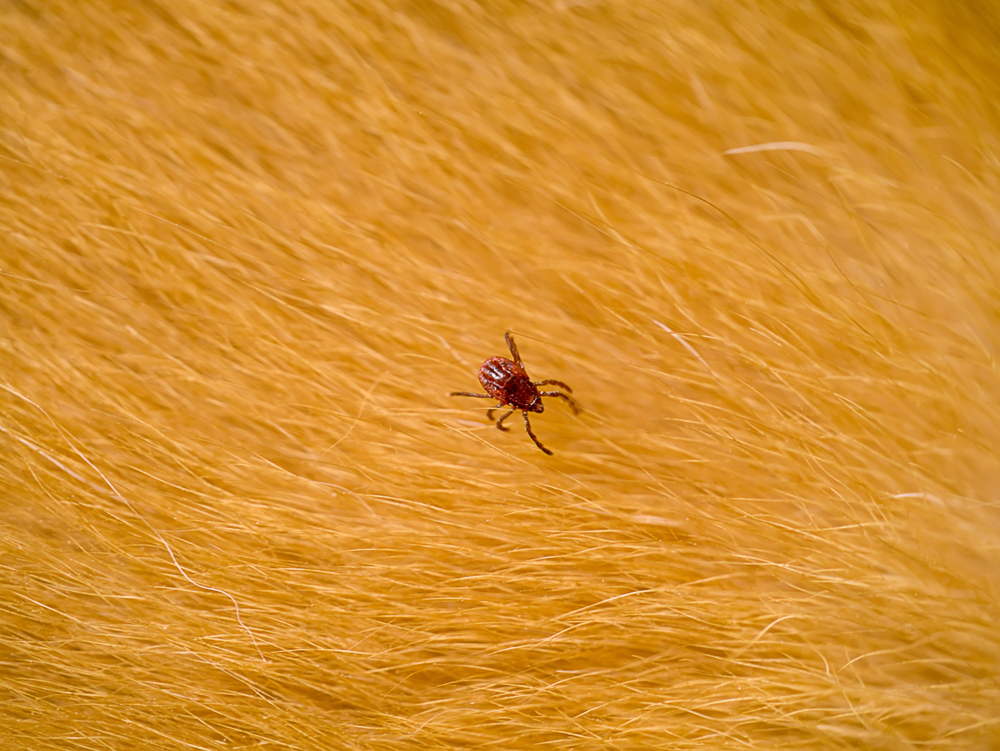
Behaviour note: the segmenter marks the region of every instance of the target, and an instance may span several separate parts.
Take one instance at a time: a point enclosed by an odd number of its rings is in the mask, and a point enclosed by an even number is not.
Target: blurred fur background
[[[1000,337],[1000,26],[991,3],[584,0],[344,0],[10,0],[0,6],[0,740],[3,749],[994,749],[1000,746],[1000,380],[996,360]],[[515,332],[531,376],[569,381],[585,410],[578,419],[556,400],[532,424],[555,457],[538,452],[516,420],[501,434],[484,417],[489,401],[448,399],[449,390],[477,390],[476,369],[490,355],[505,355],[504,330]]]

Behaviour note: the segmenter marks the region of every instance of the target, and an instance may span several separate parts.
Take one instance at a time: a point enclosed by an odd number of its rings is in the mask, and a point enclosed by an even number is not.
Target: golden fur
[[[0,10],[0,741],[2,749],[993,749],[1000,746],[1000,393],[996,358],[1000,334],[1000,92],[995,15],[987,4],[692,2],[535,0],[382,2],[17,0]],[[489,402],[447,398],[451,390],[475,390],[478,364],[505,351],[504,330],[515,332],[530,375],[570,382],[585,412],[552,402],[532,427],[556,456],[544,457],[516,423],[502,434],[484,419]]]

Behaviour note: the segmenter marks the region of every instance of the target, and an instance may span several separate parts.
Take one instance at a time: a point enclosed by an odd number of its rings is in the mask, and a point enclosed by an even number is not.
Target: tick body
[[[526,432],[545,454],[553,454],[537,439],[530,426],[527,412],[540,413],[544,411],[542,397],[557,397],[566,400],[576,415],[580,410],[574,399],[561,391],[539,391],[539,386],[554,385],[566,392],[572,393],[572,389],[564,383],[555,380],[531,381],[527,374],[511,334],[507,332],[505,337],[513,359],[496,356],[488,359],[481,366],[478,373],[479,380],[486,393],[452,392],[451,396],[464,396],[493,399],[498,402],[497,408],[507,407],[511,408],[496,421],[497,428],[506,431],[503,422],[515,411],[522,411]],[[490,420],[495,408],[488,411],[487,415]]]
[[[478,375],[479,380],[487,394],[498,401],[498,406],[508,405],[513,408],[524,411],[539,413],[545,411],[537,385],[531,382],[523,367],[514,361],[499,356],[490,358],[481,365]]]

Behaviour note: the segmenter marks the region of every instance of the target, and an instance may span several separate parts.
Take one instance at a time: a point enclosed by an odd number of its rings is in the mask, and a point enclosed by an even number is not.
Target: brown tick
[[[579,407],[572,397],[559,391],[539,391],[538,386],[554,385],[572,394],[572,388],[560,381],[554,380],[530,381],[511,334],[507,332],[504,336],[514,360],[498,356],[487,359],[479,369],[478,376],[486,394],[466,392],[452,392],[450,396],[464,396],[498,400],[497,407],[489,409],[486,416],[492,421],[494,412],[497,408],[510,407],[496,422],[496,427],[503,431],[509,430],[502,423],[515,411],[522,410],[526,431],[533,441],[545,454],[552,455],[553,452],[544,447],[532,431],[528,417],[528,412],[541,413],[545,410],[540,397],[557,397],[567,400],[575,415],[579,413]]]

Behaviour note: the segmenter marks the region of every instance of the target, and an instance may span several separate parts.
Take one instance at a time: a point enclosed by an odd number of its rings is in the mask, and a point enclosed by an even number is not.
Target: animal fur
[[[906,751],[1000,748],[1000,383],[996,361],[1000,334],[1000,80],[995,13],[974,4],[697,2],[523,0],[374,2],[263,0],[16,0],[0,10],[0,741],[2,749],[878,749]],[[476,389],[476,367],[504,351],[503,331],[513,330],[532,376],[570,381],[584,410],[549,409],[532,424],[555,457],[485,421],[486,402],[448,400],[448,391]]]

